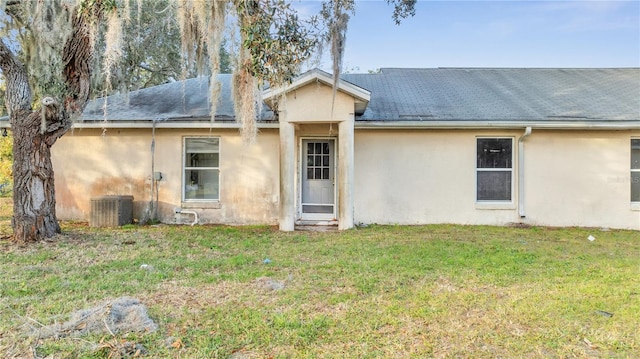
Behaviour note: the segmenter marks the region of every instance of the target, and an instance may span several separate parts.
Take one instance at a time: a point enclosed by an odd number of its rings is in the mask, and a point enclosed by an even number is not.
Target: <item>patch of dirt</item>
[[[261,277],[254,280],[253,283],[256,287],[263,290],[272,291],[276,291],[283,290],[286,286],[286,281],[275,280],[268,277]]]
[[[455,292],[459,290],[459,288],[455,285],[447,278],[443,276],[440,276],[435,282],[435,288],[434,288],[436,293],[451,292]]]

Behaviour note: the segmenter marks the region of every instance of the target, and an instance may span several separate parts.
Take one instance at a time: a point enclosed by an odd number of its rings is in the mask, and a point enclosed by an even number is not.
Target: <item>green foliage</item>
[[[181,43],[179,29],[174,19],[169,18],[162,11],[172,4],[169,0],[159,0],[147,3],[141,8],[135,6],[130,8],[129,20],[123,22],[121,38],[122,38],[122,56],[114,65],[111,82],[112,89],[105,88],[105,74],[101,71],[97,71],[92,79],[93,91],[96,96],[101,96],[115,92],[123,93],[161,84],[173,79],[180,78],[182,71],[182,62],[180,52]],[[96,52],[94,58],[94,67],[99,69],[104,60],[105,38],[105,31],[98,31],[98,37],[96,41]]]
[[[415,15],[415,6],[418,0],[386,0],[388,4],[393,5],[394,9],[392,17],[396,24],[399,25],[403,19]]]
[[[272,85],[281,85],[291,81],[299,72],[301,64],[310,57],[317,46],[317,18],[313,17],[307,20],[300,19],[296,11],[291,8],[290,4],[283,0],[263,1],[254,1],[234,0],[233,2],[237,13],[240,19],[239,24],[242,41],[242,47],[250,52],[250,73],[262,83],[268,83]]]
[[[6,137],[0,136],[0,186],[4,185],[4,188],[0,188],[0,195],[3,195],[11,191],[13,181],[12,172],[12,160],[13,156],[12,151],[12,136],[10,135]]]

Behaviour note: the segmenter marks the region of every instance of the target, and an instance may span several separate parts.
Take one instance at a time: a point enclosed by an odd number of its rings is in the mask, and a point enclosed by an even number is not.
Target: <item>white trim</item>
[[[475,208],[479,210],[515,210],[517,207],[515,202],[510,202],[504,201],[506,202],[492,201],[476,201]]]
[[[521,129],[525,127],[532,127],[532,129],[565,130],[640,130],[640,121],[627,120],[619,121],[614,120],[608,121],[538,121],[534,120],[512,121],[466,120],[430,120],[426,118],[422,120],[391,120],[387,121],[373,120],[356,120],[354,126],[355,130],[369,130],[444,129],[507,130]],[[156,121],[155,128],[174,129],[239,129],[240,125],[234,121],[230,122],[200,120],[196,119],[190,120],[176,120]],[[152,120],[128,120],[93,121],[81,121],[73,123],[72,128],[79,129],[114,129],[118,128],[125,129],[132,129],[153,128]],[[259,129],[279,129],[279,122],[259,122],[255,123]],[[10,123],[0,122],[0,128],[11,128]]]
[[[290,84],[288,85],[276,88],[270,88],[264,91],[263,92],[263,98],[266,102],[283,94],[297,89],[315,81],[321,82],[329,86],[333,86],[333,76],[328,73],[318,69],[313,69],[300,76]],[[338,90],[348,94],[355,98],[367,103],[370,101],[371,92],[358,86],[341,79],[338,79]]]
[[[508,121],[484,120],[432,120],[428,118],[424,118],[424,120],[391,120],[387,121],[371,120],[356,120],[354,128],[357,129],[427,129],[451,129],[506,130],[521,129],[525,127],[532,127],[532,129],[584,130],[635,130],[640,129],[640,119],[637,121],[632,120],[586,121],[544,121],[534,120]]]
[[[181,205],[186,208],[220,208],[220,206],[222,175],[220,168],[221,162],[221,152],[222,142],[220,136],[182,136],[181,163]],[[186,199],[186,195],[185,191],[186,187],[186,170],[188,169],[186,166],[186,143],[187,139],[195,139],[202,138],[218,139],[218,152],[204,152],[207,153],[218,153],[218,167],[199,167],[196,169],[213,170],[217,170],[218,174],[218,198],[212,199]],[[194,168],[193,166],[188,168]]]
[[[166,129],[240,129],[240,125],[236,122],[222,122],[178,120],[176,121],[166,120],[168,121],[155,121],[155,129],[163,128]],[[77,122],[72,125],[72,128],[81,129],[94,129],[113,128],[132,129],[153,128],[152,120],[123,120],[109,121],[109,122],[97,121],[93,121]],[[256,124],[259,129],[279,129],[280,126],[278,122],[271,122],[265,123],[257,121]]]
[[[475,175],[474,182],[475,189],[474,193],[475,199],[476,209],[516,209],[515,194],[516,187],[515,180],[515,154],[516,150],[515,145],[515,136],[487,136],[483,135],[481,136],[475,136],[474,146],[475,144],[474,171]],[[478,156],[477,147],[479,139],[511,139],[511,168],[484,168],[478,169],[477,164]],[[478,200],[478,177],[477,175],[479,171],[482,172],[510,172],[511,176],[511,196],[510,200]]]
[[[188,202],[182,201],[181,206],[181,208],[190,209],[219,209],[222,207],[220,201],[212,200],[189,200]]]
[[[640,173],[640,167],[636,168],[631,167],[632,163],[630,163],[630,171],[629,176],[630,183],[629,190],[631,190],[631,182],[632,180],[631,175],[634,173]],[[631,205],[631,210],[636,211],[640,211],[640,201],[630,201]],[[632,160],[631,155],[632,157],[633,153],[632,141],[637,140],[635,141],[640,141],[640,138],[635,137],[631,137],[629,142],[630,148],[630,159]],[[631,196],[631,191],[630,194]]]
[[[309,220],[313,221],[317,220],[328,221],[334,220],[338,218],[338,203],[336,179],[338,174],[337,159],[337,148],[338,144],[337,137],[325,136],[300,136],[298,143],[298,158],[296,167],[297,167],[298,180],[296,184],[298,188],[296,196],[296,221],[305,221]],[[302,189],[304,178],[303,167],[303,162],[306,158],[303,152],[304,151],[303,142],[306,140],[334,140],[333,151],[333,203],[333,213],[329,214],[325,214],[303,213],[302,208],[303,205],[320,205],[329,206],[326,204],[302,203]]]

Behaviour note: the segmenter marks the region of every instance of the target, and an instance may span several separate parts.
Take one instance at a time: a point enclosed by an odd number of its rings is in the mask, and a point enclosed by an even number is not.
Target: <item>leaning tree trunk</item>
[[[61,75],[66,85],[66,94],[62,101],[49,97],[45,97],[39,110],[33,111],[31,103],[33,99],[26,68],[0,38],[0,66],[6,82],[6,98],[5,103],[9,112],[13,138],[14,218],[13,216],[14,242],[32,242],[50,238],[61,231],[55,213],[55,198],[54,175],[51,159],[51,146],[71,128],[70,116],[81,114],[89,96],[92,49],[88,23],[85,17],[90,16],[96,21],[100,18],[102,13],[100,1],[94,1],[91,9],[87,9],[74,17],[72,34],[65,44],[62,56],[65,71]]]
[[[55,140],[50,133],[40,133],[41,119],[40,113],[28,111],[20,111],[11,114],[11,123],[20,123],[20,126],[12,126],[13,132],[13,171],[14,185],[13,200],[13,220],[14,240],[21,242],[31,242],[51,237],[60,232],[60,227],[57,220],[55,210],[55,198],[54,175],[51,159],[50,150],[51,146]]]

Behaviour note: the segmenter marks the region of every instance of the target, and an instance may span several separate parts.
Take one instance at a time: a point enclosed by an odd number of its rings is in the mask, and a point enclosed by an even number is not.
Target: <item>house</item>
[[[266,89],[263,94],[264,106],[258,126],[259,133],[254,144],[244,145],[235,122],[228,75],[220,75],[222,91],[214,122],[209,118],[208,78],[192,79],[133,92],[126,98],[108,97],[105,115],[103,98],[89,104],[82,119],[51,149],[56,177],[58,218],[88,220],[91,198],[103,195],[134,195],[134,217],[141,218],[153,207],[162,223],[191,222],[195,212],[200,223],[251,224],[277,224],[281,230],[294,230],[297,224],[334,224],[344,230],[360,223],[401,224],[448,223],[502,225],[513,223],[555,226],[577,226],[640,229],[640,69],[519,69],[471,68],[404,69],[386,68],[376,74],[343,74],[334,93],[332,75],[319,70],[307,71],[285,88]]]

